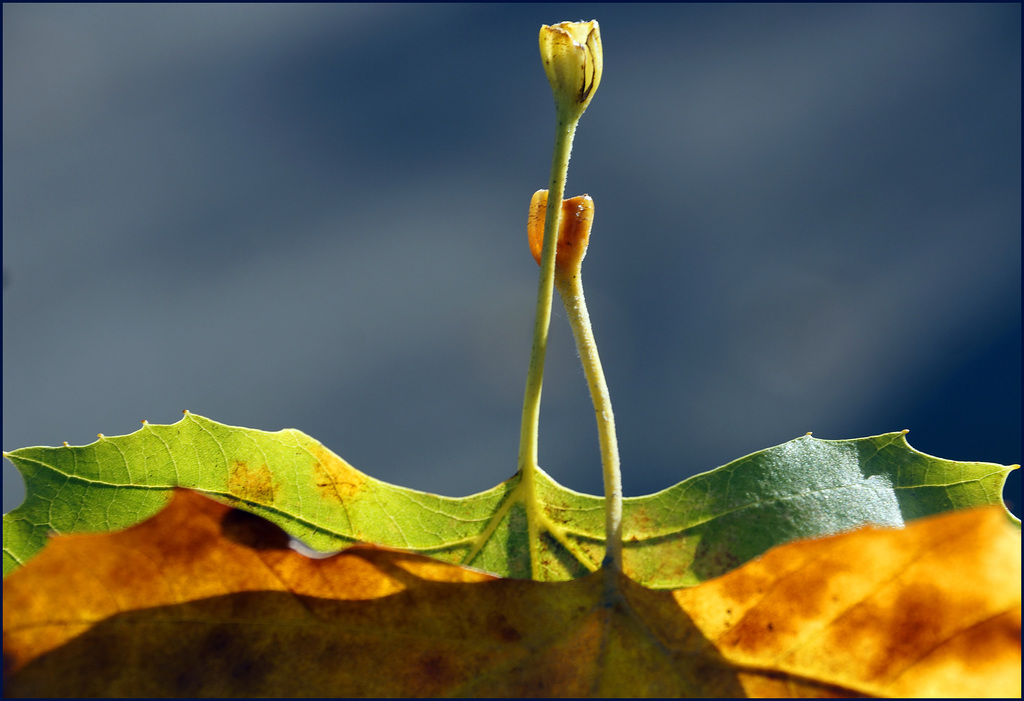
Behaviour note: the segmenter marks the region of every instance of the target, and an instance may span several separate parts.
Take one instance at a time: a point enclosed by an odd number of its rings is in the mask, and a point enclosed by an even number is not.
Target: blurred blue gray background
[[[540,24],[595,17],[601,23],[607,68],[578,133],[567,193],[593,195],[597,218],[583,276],[617,416],[626,495],[644,494],[804,433],[837,440],[908,428],[912,446],[943,458],[1015,464],[1021,457],[1021,5],[85,5],[3,5],[3,448],[80,443],[179,419],[184,408],[222,422],[269,430],[298,427],[374,477],[456,497],[485,489],[514,474],[537,275],[524,235],[529,196],[547,183],[555,110],[536,47]],[[593,494],[602,490],[592,408],[562,311],[556,308],[542,408],[540,463],[564,485]],[[16,507],[25,492],[15,469],[4,461],[4,511]],[[1005,493],[1020,513],[1020,481]]]

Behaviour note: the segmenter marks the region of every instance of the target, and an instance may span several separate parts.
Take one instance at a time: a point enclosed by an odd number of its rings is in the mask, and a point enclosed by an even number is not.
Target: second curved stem
[[[606,551],[604,566],[610,573],[622,572],[622,495],[620,462],[611,399],[601,364],[586,305],[579,269],[571,273],[565,273],[560,269],[555,272],[555,285],[561,295],[567,314],[593,401],[598,429],[606,503]]]

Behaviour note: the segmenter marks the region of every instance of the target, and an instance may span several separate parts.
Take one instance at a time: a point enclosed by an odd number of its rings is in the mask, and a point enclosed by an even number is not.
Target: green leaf
[[[1007,474],[1018,466],[942,460],[915,450],[906,442],[904,431],[857,439],[832,441],[813,438],[810,434],[739,459],[717,469],[693,477],[654,495],[626,500],[624,532],[627,568],[631,577],[650,587],[692,586],[725,573],[783,543],[841,532],[867,524],[901,527],[906,521],[957,509],[990,504],[1005,506],[1001,495]],[[1019,527],[1019,522],[1007,509],[1006,514]]]
[[[176,425],[148,425],[128,436],[105,437],[85,447],[32,447],[4,453],[24,475],[28,492],[24,504],[4,516],[4,576],[19,567],[44,546],[49,533],[98,532],[125,528],[148,518],[165,506],[174,487],[187,487],[267,518],[310,547],[323,551],[338,550],[359,541],[401,548],[504,576],[554,581],[575,578],[598,568],[604,553],[604,499],[567,490],[541,471],[532,485],[515,476],[488,491],[462,498],[443,497],[387,484],[354,469],[315,440],[296,430],[266,432],[225,425],[188,413]],[[940,460],[911,449],[901,432],[854,440],[826,441],[808,435],[743,458],[658,493],[624,500],[625,573],[637,582],[655,588],[691,586],[724,573],[784,542],[838,532],[868,523],[899,526],[907,520],[959,508],[1001,503],[1002,486],[1011,467]]]

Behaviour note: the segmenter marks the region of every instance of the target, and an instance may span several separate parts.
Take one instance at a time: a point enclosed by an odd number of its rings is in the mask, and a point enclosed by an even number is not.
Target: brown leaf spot
[[[288,549],[290,540],[288,535],[279,527],[261,517],[239,509],[233,509],[225,514],[221,522],[221,534],[227,539],[244,546],[259,550],[279,550]]]
[[[431,687],[445,688],[452,684],[453,671],[452,666],[449,662],[449,656],[436,652],[424,654],[416,663],[417,670],[413,673]]]
[[[633,533],[632,539],[637,540],[636,534],[646,535],[658,525],[650,516],[646,507],[639,507],[632,511],[625,520],[624,525],[624,530],[628,533]]]
[[[232,461],[229,467],[228,486],[229,493],[242,500],[265,505],[274,503],[277,491],[277,486],[270,468],[265,464],[254,467],[244,461]]]
[[[523,636],[508,620],[504,614],[496,613],[488,617],[487,629],[493,633],[495,637],[506,643],[517,643]]]
[[[701,580],[709,580],[729,572],[743,564],[743,560],[734,553],[732,543],[727,538],[719,541],[709,538],[700,538],[694,553],[692,569],[694,573]]]
[[[333,453],[322,446],[315,446],[314,453],[314,460],[311,471],[313,483],[319,493],[332,500],[342,503],[356,499],[367,481],[365,476]]]

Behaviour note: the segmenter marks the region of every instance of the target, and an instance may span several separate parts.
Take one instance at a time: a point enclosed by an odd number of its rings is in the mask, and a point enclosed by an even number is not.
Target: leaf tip
[[[149,423],[148,420],[144,419],[141,420],[142,425],[146,426]]]
[[[106,438],[104,434],[102,433],[98,433],[97,436],[99,440],[103,440]]]
[[[183,415],[189,415],[190,413],[190,411],[186,409],[182,411]]]

